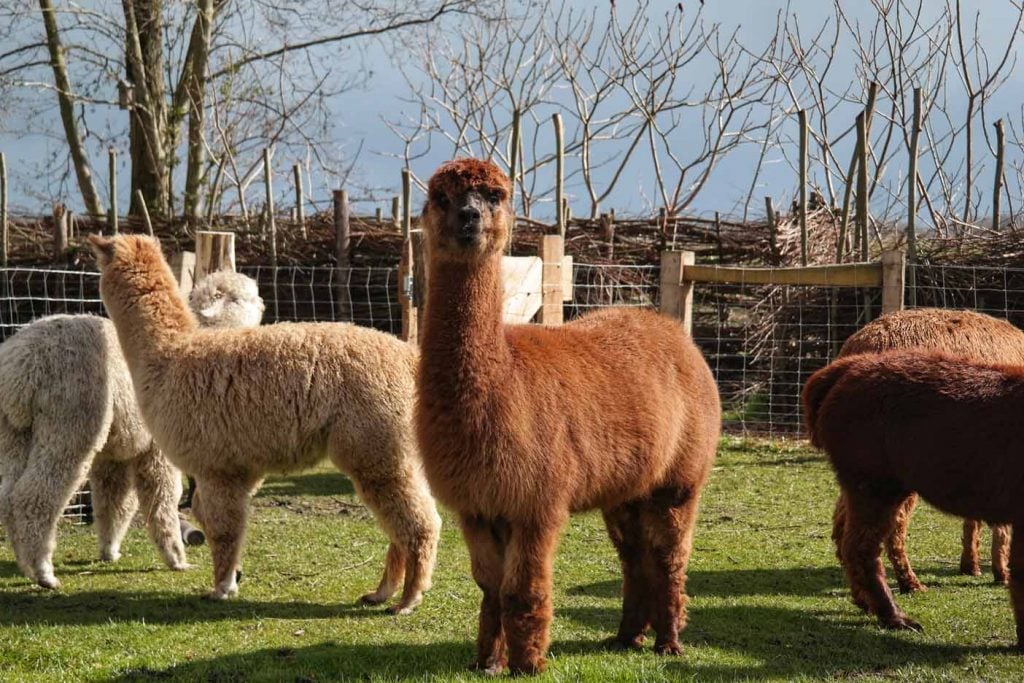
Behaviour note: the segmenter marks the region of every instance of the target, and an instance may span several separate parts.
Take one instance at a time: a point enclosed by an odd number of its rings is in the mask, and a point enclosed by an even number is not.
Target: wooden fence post
[[[196,258],[193,252],[182,251],[172,256],[169,260],[171,268],[175,278],[178,282],[180,294],[187,299],[193,287]]]
[[[999,118],[994,124],[996,135],[996,162],[993,195],[993,200],[992,229],[998,232],[1000,229],[1000,207],[1001,195],[1003,187],[1003,174],[1005,143],[1003,121]]]
[[[9,251],[8,201],[8,192],[6,162],[5,154],[0,151],[0,241],[2,241],[2,247],[0,247],[0,266],[6,267],[8,265]]]
[[[337,314],[340,319],[348,321],[352,319],[349,285],[350,269],[350,216],[347,191],[340,189],[333,191],[334,226],[335,234],[336,280],[335,296],[337,303]]]
[[[53,259],[55,263],[60,263],[66,254],[68,247],[70,213],[64,204],[56,201],[53,205]]]
[[[411,232],[411,214],[408,209],[411,197],[411,173],[409,168],[402,168],[402,205],[403,211],[401,224],[403,243],[399,267],[399,299],[401,311],[401,339],[415,344],[418,339],[418,319],[417,302],[415,296],[416,287],[415,276],[416,263]],[[398,209],[397,197],[393,204],[393,209]]]
[[[119,232],[117,196],[117,176],[116,169],[117,153],[115,149],[111,148],[108,151],[109,204],[108,226],[112,235],[117,235]]]
[[[301,168],[299,164],[294,164],[293,169],[295,198],[296,218],[299,224],[303,239],[307,238],[303,200],[303,190]]]
[[[400,197],[394,196],[392,199],[392,220],[395,230],[399,232],[402,228],[401,221],[401,212]]]
[[[911,306],[916,306],[916,271],[913,265],[917,262],[916,234],[918,152],[921,127],[922,91],[920,87],[915,87],[913,95],[913,115],[909,155],[908,186],[907,190],[908,212],[906,237],[907,245],[907,256],[911,266],[907,283],[909,291],[909,298]]]
[[[231,232],[213,231],[197,231],[195,241],[195,260],[193,278],[196,283],[201,280],[208,274],[219,271],[228,271],[232,272],[236,271],[235,248],[235,234]]]
[[[542,261],[542,303],[540,311],[539,322],[545,325],[560,325],[563,321],[563,273],[564,239],[562,235],[551,234],[542,236],[540,257]]]
[[[807,216],[808,206],[807,195],[808,173],[808,127],[806,110],[800,109],[798,113],[799,130],[799,172],[800,180],[799,203],[799,213],[801,264],[805,266],[808,264],[808,237]]]
[[[881,260],[882,272],[882,314],[902,310],[904,306],[904,283],[906,264],[906,256],[904,252],[899,250],[887,250],[882,252]]]
[[[660,308],[661,313],[680,320],[685,332],[692,335],[692,313],[693,283],[685,280],[685,267],[695,265],[695,251],[665,251],[661,253]]]
[[[556,148],[556,194],[555,199],[556,223],[558,234],[564,238],[566,231],[566,220],[564,206],[565,202],[564,193],[564,158],[563,125],[560,113],[554,113],[552,117],[554,125]]]

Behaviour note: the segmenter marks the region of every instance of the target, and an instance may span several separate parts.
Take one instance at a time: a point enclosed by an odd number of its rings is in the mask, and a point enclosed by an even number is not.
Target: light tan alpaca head
[[[137,235],[123,235],[107,238],[90,234],[88,238],[101,273],[100,292],[105,307],[116,325],[120,315],[138,309],[142,299],[150,305],[150,314],[156,318],[152,322],[160,326],[178,329],[196,327],[196,321],[180,296],[177,284],[167,263],[162,254],[160,244],[156,238]]]
[[[189,305],[202,327],[226,328],[231,327],[254,327],[260,324],[265,307],[264,303],[259,294],[257,283],[251,278],[243,274],[229,271],[218,271],[209,274],[194,285],[189,295]]]
[[[428,184],[428,196],[422,219],[431,256],[442,260],[470,262],[502,252],[507,242],[513,214],[510,200],[512,187],[508,176],[492,162],[468,158],[451,160],[440,166],[431,177]]]

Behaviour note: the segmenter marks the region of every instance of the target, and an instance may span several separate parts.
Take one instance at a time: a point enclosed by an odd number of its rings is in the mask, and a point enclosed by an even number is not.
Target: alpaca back
[[[412,347],[389,334],[342,323],[282,323],[249,329],[201,330],[183,336],[174,348],[174,361],[149,374],[150,382],[136,384],[140,408],[159,445],[180,466],[195,473],[236,468],[270,471],[287,471],[310,465],[324,456],[330,437],[344,433],[350,448],[393,448],[397,439],[408,441],[416,356]]]
[[[1024,441],[1024,369],[1013,366],[982,365],[942,353],[923,351],[908,351],[877,354],[861,354],[841,359],[811,376],[804,389],[805,406],[815,443],[826,451],[843,487],[855,487],[866,477],[898,491],[917,491],[932,504],[952,514],[1005,524],[1024,509],[1024,500],[1018,495],[1024,483],[1024,460],[1019,447]]]
[[[706,479],[717,442],[720,420],[717,386],[699,351],[676,322],[649,311],[612,309],[588,315],[562,327],[507,326],[504,333],[511,351],[512,366],[498,367],[490,378],[482,367],[465,387],[457,373],[425,355],[417,426],[420,444],[430,452],[423,458],[435,494],[453,506],[473,499],[479,508],[507,515],[551,494],[566,497],[565,504],[575,510],[604,507],[633,498],[688,469],[683,476],[697,488]],[[468,452],[483,460],[469,467],[463,459]],[[451,409],[453,396],[460,410]]]
[[[1007,321],[972,311],[927,308],[898,311],[884,315],[869,323],[848,338],[841,349],[840,356],[912,348],[928,348],[989,363],[1007,363],[1024,364],[1024,333]]]

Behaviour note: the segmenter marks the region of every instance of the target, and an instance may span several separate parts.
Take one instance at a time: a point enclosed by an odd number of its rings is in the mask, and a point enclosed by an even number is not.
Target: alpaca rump
[[[953,514],[1005,525],[1024,520],[1024,497],[1020,496],[1024,470],[1020,447],[1024,440],[1024,367],[985,365],[933,351],[907,351],[849,356],[838,360],[811,376],[804,388],[803,401],[813,444],[827,453],[846,501],[846,519],[839,552],[855,603],[875,615],[884,627],[921,629],[894,603],[879,556],[882,540],[891,532],[894,514],[914,490],[938,509]],[[1010,547],[1010,588],[1017,628],[1018,648],[1024,647],[1024,542],[1015,534]]]
[[[624,569],[623,616],[614,644],[639,648],[649,627],[656,631],[655,651],[679,654],[678,633],[686,623],[684,584],[700,494],[714,460],[720,425],[719,397],[713,377],[701,354],[675,321],[648,311],[607,309],[558,328],[503,325],[500,265],[511,219],[509,179],[491,163],[465,159],[444,164],[431,178],[422,222],[428,240],[429,274],[415,425],[427,476],[435,495],[457,513],[470,552],[473,577],[483,591],[475,666],[495,674],[508,665],[514,673],[543,671],[552,615],[552,565],[559,534],[570,513],[600,508]]]
[[[58,588],[52,562],[58,518],[72,493],[88,475],[92,485],[92,498],[102,561],[113,561],[119,557],[121,541],[140,504],[148,532],[168,566],[178,570],[188,567],[180,540],[201,541],[201,533],[175,514],[180,490],[180,473],[159,453],[139,414],[129,372],[119,347],[115,328],[109,320],[87,315],[58,315],[41,319],[26,326],[0,347],[0,520],[6,529],[22,572],[45,588]],[[196,288],[201,300],[218,303],[202,318],[205,325],[258,325],[263,305],[253,280],[234,273],[217,273],[201,281]]]
[[[352,479],[355,487],[391,540],[385,572],[377,590],[364,596],[365,602],[380,603],[390,598],[404,581],[403,595],[393,611],[408,614],[421,600],[433,568],[440,523],[415,450],[411,424],[416,356],[412,347],[385,333],[345,324],[278,324],[249,329],[200,330],[181,298],[157,242],[142,237],[124,236],[108,240],[90,237],[101,268],[101,296],[115,326],[134,381],[141,411],[158,444],[172,461],[197,479],[193,512],[206,532],[214,563],[214,599],[235,595],[250,496],[268,472],[286,473],[311,466],[326,456]]]
[[[937,350],[985,363],[1024,365],[1024,333],[1007,321],[975,312],[925,308],[893,312],[882,316],[863,327],[846,340],[840,352],[840,357],[856,354],[920,348]],[[893,532],[886,538],[885,546],[902,593],[925,589],[910,565],[905,543],[910,518],[917,501],[917,495],[911,495],[895,514]],[[980,522],[972,519],[964,519],[960,571],[966,575],[981,575],[978,553]],[[1008,581],[1008,557],[1010,526],[996,524],[992,529],[992,568],[995,581],[1004,584]],[[833,538],[838,548],[841,543],[845,521],[845,500],[841,494],[837,500],[833,522]]]

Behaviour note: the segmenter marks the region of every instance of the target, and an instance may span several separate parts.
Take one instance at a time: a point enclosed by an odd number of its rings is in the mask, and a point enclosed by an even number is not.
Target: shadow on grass
[[[681,678],[701,680],[773,679],[832,674],[854,674],[915,665],[940,667],[961,662],[970,655],[1008,652],[1009,648],[942,645],[926,642],[926,637],[919,634],[887,632],[877,627],[871,618],[859,616],[851,606],[850,619],[836,620],[827,612],[760,606],[694,607],[689,610],[690,625],[680,637],[685,649],[682,659],[670,660],[669,670]],[[612,634],[617,625],[620,612],[615,608],[588,607],[558,610],[558,615]],[[693,648],[714,648],[754,661],[749,664],[691,664]]]
[[[801,568],[734,570],[708,572],[691,570],[687,583],[687,592],[693,595],[719,596],[772,595],[782,594],[804,596],[816,596],[828,594],[833,591],[845,589],[846,585],[841,569],[837,566],[833,568]],[[616,599],[620,596],[621,578],[568,588],[566,594]]]
[[[413,677],[420,678],[426,675],[463,672],[473,657],[474,648],[471,642],[441,642],[426,644],[387,643],[375,644],[344,644],[329,641],[299,648],[269,648],[177,664],[165,669],[135,668],[102,680],[120,683],[161,680],[204,681],[247,681],[256,679],[280,681],[361,680],[374,676],[388,679]]]
[[[289,496],[323,496],[354,495],[355,491],[351,481],[344,475],[339,472],[310,472],[312,473],[289,475],[285,477],[273,477],[268,479],[259,490],[256,497]]]
[[[105,624],[110,622],[160,624],[172,624],[242,620],[257,618],[284,619],[324,619],[347,618],[357,619],[394,618],[386,613],[383,607],[367,607],[354,603],[272,602],[249,601],[243,598],[224,601],[209,601],[200,596],[185,596],[170,592],[130,593],[110,590],[78,593],[67,595],[56,592],[37,592],[3,596],[4,609],[0,611],[0,626],[43,625],[60,625],[75,626]]]

